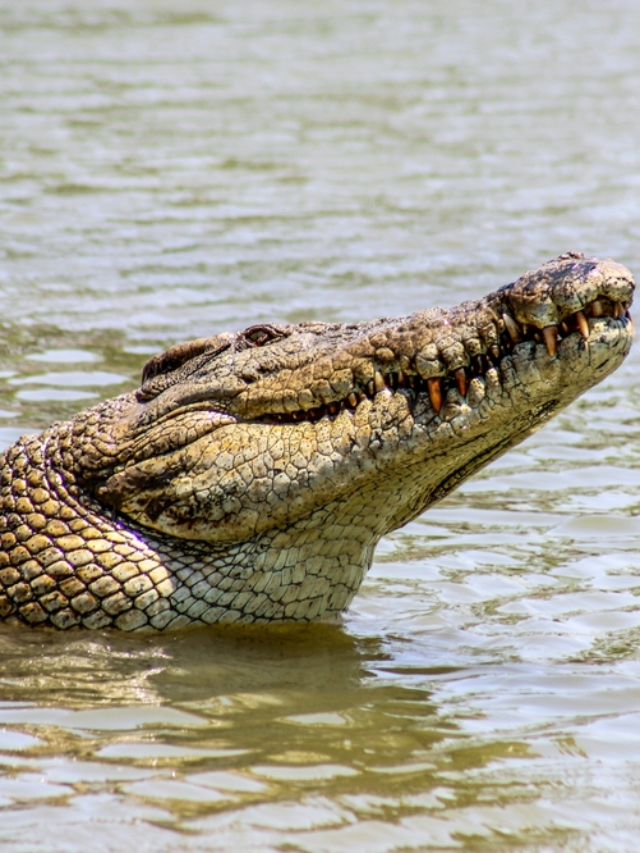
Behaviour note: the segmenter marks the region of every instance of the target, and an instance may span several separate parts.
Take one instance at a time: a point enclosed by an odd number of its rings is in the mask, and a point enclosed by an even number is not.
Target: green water
[[[350,320],[396,315],[480,295],[569,248],[616,258],[640,274],[640,7],[635,1],[517,3],[500,0],[302,2],[117,0],[28,0],[0,5],[0,445],[137,384],[144,360],[167,344],[267,320]],[[298,851],[302,853],[381,853],[440,850],[629,853],[640,847],[640,472],[639,349],[616,374],[437,508],[384,541],[360,594],[341,625],[132,637],[106,633],[56,635],[0,628],[0,848],[8,853],[91,851]]]

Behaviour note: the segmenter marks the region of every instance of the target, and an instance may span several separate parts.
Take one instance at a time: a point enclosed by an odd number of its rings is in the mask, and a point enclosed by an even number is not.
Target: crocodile
[[[346,609],[363,581],[380,538],[415,518],[484,466],[538,429],[560,410],[619,366],[630,349],[634,329],[629,311],[635,286],[631,273],[621,264],[568,252],[482,298],[447,309],[433,308],[400,318],[345,324],[306,322],[295,325],[264,323],[174,346],[146,363],[140,389],[105,401],[37,435],[25,435],[0,456],[0,620],[56,629],[113,627],[127,631],[176,629],[195,624],[302,621],[334,618]]]

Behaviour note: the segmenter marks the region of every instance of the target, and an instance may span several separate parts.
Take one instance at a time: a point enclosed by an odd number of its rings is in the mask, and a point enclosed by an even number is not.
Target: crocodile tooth
[[[406,377],[404,372],[400,369],[397,374],[397,379],[399,387],[400,386],[404,386],[406,381]]]
[[[575,316],[578,328],[583,338],[586,339],[589,337],[589,325],[584,313],[582,311],[578,311]]]
[[[354,392],[352,392],[348,395],[347,399],[349,403],[349,404],[352,408],[356,408],[356,407],[358,403],[358,398]]]
[[[624,309],[622,303],[618,302],[614,302],[614,306],[613,315],[614,319],[618,319],[620,317],[624,315]]]
[[[340,404],[336,402],[332,402],[328,404],[328,411],[330,415],[334,415],[338,414],[340,410]]]
[[[481,354],[477,354],[474,359],[476,371],[477,375],[482,375],[484,372],[484,366],[482,356]]]
[[[558,331],[557,326],[553,325],[542,328],[542,332],[549,357],[554,357],[557,351]]]
[[[371,380],[367,383],[366,388],[366,394],[371,398],[373,397],[375,392],[375,388],[373,380]]]
[[[505,327],[514,344],[521,340],[520,332],[516,323],[507,313],[503,313],[502,318],[504,322]]]
[[[386,382],[389,388],[395,390],[397,386],[397,378],[395,373],[391,373],[386,376]]]
[[[357,393],[358,402],[361,402],[368,398],[367,397],[367,396],[363,390],[359,390]]]
[[[563,320],[560,325],[561,325],[562,333],[563,331],[564,335],[568,335],[569,333],[569,327],[565,321]]]
[[[375,371],[373,380],[376,392],[386,389],[386,385],[384,379],[382,375],[379,371]]]
[[[429,396],[432,408],[438,415],[442,407],[442,397],[441,380],[437,377],[427,379],[427,383]]]
[[[600,300],[596,298],[591,305],[591,315],[595,318],[602,316],[604,312],[603,306]]]
[[[464,367],[459,367],[455,372],[455,377],[459,393],[463,398],[466,394],[467,388],[466,372]]]
[[[499,359],[501,354],[501,352],[500,348],[498,344],[492,344],[490,348],[490,350],[495,359]]]

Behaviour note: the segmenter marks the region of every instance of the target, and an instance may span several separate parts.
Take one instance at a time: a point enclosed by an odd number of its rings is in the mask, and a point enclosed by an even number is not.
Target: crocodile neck
[[[302,521],[285,529],[271,531],[238,544],[218,545],[158,535],[107,510],[51,464],[60,455],[50,448],[60,440],[56,432],[24,437],[0,459],[0,468],[8,466],[19,475],[11,482],[11,497],[5,497],[5,510],[20,514],[22,523],[1,536],[0,577],[12,598],[0,598],[0,618],[67,629],[72,627],[101,628],[112,626],[124,630],[180,628],[193,624],[231,623],[250,616],[253,623],[313,619],[339,614],[349,606],[371,563],[376,540],[368,528],[339,519],[337,505],[327,505],[311,526]]]

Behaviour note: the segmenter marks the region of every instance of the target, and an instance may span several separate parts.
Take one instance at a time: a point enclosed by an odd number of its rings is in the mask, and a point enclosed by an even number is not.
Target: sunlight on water
[[[640,273],[640,156],[636,129],[640,95],[640,7],[630,0],[600,4],[545,1],[526,8],[505,1],[301,3],[146,0],[28,0],[0,9],[0,299],[0,447],[98,400],[135,387],[147,357],[170,343],[266,320],[353,320],[401,314],[480,295],[567,249],[613,257]],[[0,628],[0,845],[3,851],[235,850],[388,853],[399,850],[631,851],[640,844],[639,761],[635,745],[640,718],[640,401],[636,350],[616,374],[436,508],[381,543],[374,566],[342,624],[235,631],[197,630],[174,635],[56,634]]]

